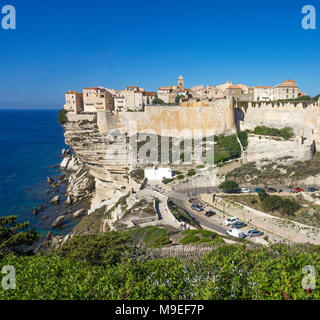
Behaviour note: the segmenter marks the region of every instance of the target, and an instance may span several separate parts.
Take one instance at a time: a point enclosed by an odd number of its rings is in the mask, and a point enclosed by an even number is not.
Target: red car
[[[297,187],[293,189],[292,192],[295,193],[299,193],[305,191],[302,189]]]

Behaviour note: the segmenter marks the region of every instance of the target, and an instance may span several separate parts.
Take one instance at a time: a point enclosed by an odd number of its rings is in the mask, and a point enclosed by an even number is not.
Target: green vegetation
[[[245,131],[240,131],[236,134],[238,134],[238,137],[244,149],[248,146],[248,133]]]
[[[67,256],[63,257],[56,255],[46,256],[38,254],[28,257],[19,257],[12,255],[8,255],[0,259],[0,265],[14,265],[17,272],[17,290],[0,290],[0,299],[44,300],[101,300],[110,299],[114,300],[193,299],[210,299],[277,300],[320,299],[320,290],[304,289],[300,283],[306,275],[302,272],[302,268],[307,265],[314,265],[316,274],[320,272],[320,253],[318,247],[309,245],[290,247],[283,245],[274,245],[269,248],[261,247],[250,249],[243,245],[228,245],[218,247],[200,259],[185,261],[176,258],[151,260],[124,260],[120,263],[108,267],[75,260]]]
[[[284,105],[288,103],[292,104],[296,107],[297,105],[302,104],[303,108],[306,108],[311,105],[316,104],[317,104],[317,100],[319,96],[315,96],[313,99],[309,99],[308,95],[303,97],[299,97],[296,99],[290,99],[271,101],[263,101],[265,102],[259,101],[254,102],[250,101],[234,101],[233,103],[234,107],[245,111],[246,113],[250,102],[253,108],[260,108],[262,104],[265,104],[270,105],[273,107],[279,107]]]
[[[68,111],[64,109],[63,109],[59,111],[58,116],[58,122],[63,126],[66,122],[67,124],[68,120],[67,115]]]
[[[254,134],[270,136],[277,137],[281,137],[287,140],[293,137],[294,137],[294,132],[292,128],[288,127],[286,127],[282,129],[271,128],[264,126],[257,126],[254,130],[253,132]]]
[[[128,256],[133,253],[133,243],[130,239],[129,234],[113,232],[98,234],[88,234],[74,237],[68,241],[67,241],[65,245],[55,251],[56,253],[62,257],[68,257],[74,261],[87,262],[93,265],[102,265],[107,266],[116,264],[122,261],[123,258]]]
[[[140,182],[142,182],[143,181],[145,176],[144,174],[144,170],[140,168],[133,170],[130,172],[131,177],[135,179]]]
[[[287,162],[292,157],[283,157],[275,162],[268,160],[265,161],[266,164],[258,168],[256,163],[252,162],[245,164],[240,167],[235,169],[227,174],[227,179],[236,181],[240,184],[252,185],[253,186],[262,185],[266,186],[279,185],[299,185],[301,181],[309,177],[313,177],[320,174],[320,153],[315,153],[313,157],[309,160],[303,161],[297,161],[293,163]]]
[[[167,184],[173,181],[175,180],[173,178],[169,179],[168,178],[164,178],[162,182],[165,184]]]
[[[152,100],[152,104],[157,105],[163,105],[164,103],[164,101],[157,97]]]
[[[28,222],[20,223],[17,222],[17,216],[7,216],[5,217],[0,217],[0,256],[3,254],[13,253],[18,254],[25,254],[29,246],[31,246],[35,241],[39,239],[39,235],[34,229],[28,230],[29,224]]]
[[[231,191],[236,189],[240,187],[239,186],[237,182],[231,180],[227,180],[223,182],[219,185],[219,188],[225,191]]]
[[[233,159],[241,157],[241,147],[239,143],[238,142],[236,135],[232,135],[228,136],[221,135],[219,136],[215,136],[215,141],[216,143],[214,147],[214,163],[216,164],[227,161]]]
[[[185,222],[197,228],[199,228],[198,224],[195,221],[185,210],[178,206],[170,200],[168,200],[168,206],[170,210],[175,217],[178,221]]]
[[[275,195],[270,195],[265,192],[265,190],[260,190],[259,194],[258,195],[260,200],[262,204],[263,209],[267,212],[273,212],[277,211],[281,214],[286,215],[292,215],[301,208],[297,201],[293,199],[285,198]]]
[[[152,226],[147,226],[149,227],[133,229],[129,231],[125,232],[132,240],[136,245],[143,245],[147,247],[154,248],[166,246],[171,244],[171,241],[167,234],[166,230],[165,229]]]
[[[183,175],[178,175],[177,178],[178,180],[182,180],[186,177]]]
[[[188,171],[187,175],[188,177],[196,175],[196,171],[193,169],[192,169]]]
[[[180,243],[185,245],[190,244],[204,244],[202,243],[211,244],[219,244],[224,243],[223,239],[217,234],[213,232],[205,230],[187,230],[182,232],[184,236],[180,241]]]
[[[16,290],[4,290],[0,288],[0,300],[157,300],[227,299],[258,300],[302,300],[320,299],[320,291],[300,285],[306,275],[301,270],[307,265],[314,265],[316,274],[320,273],[320,247],[312,245],[302,245],[288,246],[281,244],[266,247],[256,246],[250,249],[246,244],[234,245],[223,245],[222,240],[218,235],[207,231],[190,230],[183,232],[185,243],[200,244],[198,243],[218,244],[209,253],[198,259],[184,260],[177,258],[154,258],[134,245],[142,241],[152,246],[158,241],[160,245],[168,243],[165,230],[153,227],[135,229],[128,232],[110,232],[105,234],[76,236],[68,241],[61,247],[45,252],[20,256],[12,253],[11,246],[8,254],[0,254],[0,266],[11,265],[16,269]],[[15,219],[8,217],[1,219],[1,236],[9,234],[9,238],[15,238],[19,229],[24,229],[27,225],[17,225]],[[37,238],[32,235],[26,238],[24,233],[20,242],[29,244]]]

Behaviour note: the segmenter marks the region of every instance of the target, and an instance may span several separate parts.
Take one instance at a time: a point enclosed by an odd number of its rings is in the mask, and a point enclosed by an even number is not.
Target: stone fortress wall
[[[302,143],[307,144],[315,141],[316,150],[320,150],[320,107],[318,103],[312,104],[308,106],[304,107],[302,103],[295,105],[291,103],[282,104],[270,103],[260,103],[260,106],[257,104],[248,103],[248,108],[240,110],[236,108],[235,115],[238,128],[245,130],[247,129],[252,130],[257,126],[265,125],[266,126],[280,129],[286,127],[290,127],[294,129],[296,136],[305,138],[307,140]]]
[[[121,129],[128,133],[136,127],[137,132],[153,133],[160,135],[164,135],[165,130],[173,133],[169,135],[175,135],[174,131],[177,130],[185,136],[197,136],[205,135],[210,132],[215,135],[224,134],[230,134],[235,132],[235,115],[232,103],[228,100],[221,100],[214,105],[189,107],[173,106],[146,106],[144,112],[123,112],[112,114],[113,113],[98,112],[97,123],[101,133],[105,133],[112,129]]]
[[[98,112],[97,120],[100,133],[105,133],[113,129],[119,129],[129,133],[141,132],[169,136],[176,136],[175,129],[183,136],[189,136],[231,134],[235,133],[237,127],[241,130],[252,130],[257,126],[263,125],[280,129],[286,127],[292,127],[297,135],[293,141],[281,141],[266,137],[255,137],[249,136],[249,145],[244,155],[244,162],[256,161],[265,158],[271,158],[275,159],[286,156],[291,156],[298,160],[306,160],[311,158],[315,148],[320,151],[320,107],[317,103],[305,106],[301,103],[295,105],[291,103],[283,104],[271,103],[248,103],[248,106],[241,109],[235,108],[230,100],[222,99],[212,103],[207,103],[200,107],[198,103],[188,104],[184,103],[179,106],[146,106],[144,112],[126,112],[114,113]]]

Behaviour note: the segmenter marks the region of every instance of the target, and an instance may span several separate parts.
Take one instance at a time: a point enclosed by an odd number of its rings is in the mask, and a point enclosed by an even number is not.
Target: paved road
[[[181,207],[188,212],[189,215],[196,220],[199,224],[204,226],[217,232],[224,234],[226,234],[227,229],[226,229],[221,226],[217,224],[212,222],[210,219],[203,216],[199,214],[193,212],[188,206],[186,202],[187,200],[187,196],[181,193],[175,192],[170,192],[168,195],[169,199],[177,205]]]

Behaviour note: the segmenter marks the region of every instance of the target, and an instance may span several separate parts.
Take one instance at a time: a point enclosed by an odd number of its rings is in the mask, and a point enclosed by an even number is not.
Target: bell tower
[[[183,90],[184,88],[184,79],[181,74],[180,77],[178,79],[178,88],[179,90]]]

